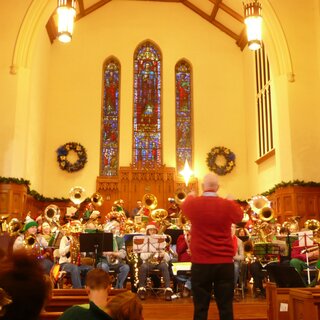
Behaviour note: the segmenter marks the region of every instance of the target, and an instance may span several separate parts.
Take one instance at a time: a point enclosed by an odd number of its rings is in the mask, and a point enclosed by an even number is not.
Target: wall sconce
[[[76,0],[58,0],[57,12],[58,16],[58,38],[60,42],[66,43],[70,42],[72,38],[74,24],[74,20],[76,15]]]
[[[257,50],[261,48],[262,33],[261,28],[262,30],[262,21],[261,8],[262,10],[261,4],[257,1],[259,0],[254,0],[254,2],[250,2],[246,4],[244,2],[244,21],[246,25],[247,31],[247,35],[248,45],[249,49],[253,50]]]
[[[191,177],[193,174],[193,172],[190,167],[188,163],[187,159],[186,159],[184,167],[185,168],[181,171],[179,173],[183,176],[186,186],[188,186],[189,181]]]

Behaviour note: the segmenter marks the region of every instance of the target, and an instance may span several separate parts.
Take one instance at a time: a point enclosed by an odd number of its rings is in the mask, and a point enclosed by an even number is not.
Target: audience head
[[[143,308],[140,301],[135,294],[130,291],[125,292],[117,295],[113,298],[111,300],[108,304],[108,312],[114,320],[142,320],[143,318],[142,312]]]
[[[94,290],[109,289],[111,285],[109,274],[103,270],[98,268],[89,271],[86,276],[86,288],[90,290]]]
[[[37,259],[27,253],[23,250],[16,252],[12,255],[0,261],[0,286],[7,294],[12,302],[4,307],[4,316],[1,317],[2,320],[30,320],[37,319],[46,301],[51,294],[51,284],[45,276],[42,268]]]
[[[203,191],[209,191],[216,192],[219,188],[218,176],[212,173],[208,173],[208,174],[204,176],[202,186]]]

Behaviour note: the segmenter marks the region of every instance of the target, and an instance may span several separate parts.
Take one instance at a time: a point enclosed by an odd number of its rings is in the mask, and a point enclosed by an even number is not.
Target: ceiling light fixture
[[[64,43],[68,43],[71,41],[72,37],[74,24],[74,20],[76,15],[76,0],[58,0],[57,12],[58,16],[58,40]]]
[[[262,40],[262,30],[261,32],[262,21],[261,8],[262,10],[261,4],[257,1],[259,0],[254,0],[254,2],[244,3],[244,21],[246,25],[247,29],[247,35],[248,45],[249,49],[253,50],[257,50],[260,49]]]

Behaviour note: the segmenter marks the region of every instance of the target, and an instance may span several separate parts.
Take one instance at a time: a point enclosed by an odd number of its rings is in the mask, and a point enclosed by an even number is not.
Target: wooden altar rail
[[[320,320],[320,288],[316,287],[312,288],[277,288],[275,283],[270,282],[266,284],[267,302],[267,310],[268,320]]]

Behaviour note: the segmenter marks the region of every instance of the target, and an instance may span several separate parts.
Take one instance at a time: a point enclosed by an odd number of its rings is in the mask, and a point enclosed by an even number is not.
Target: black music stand
[[[113,250],[113,234],[111,233],[97,232],[99,233],[81,233],[80,236],[80,251],[83,252],[94,252],[94,264],[96,268],[97,262],[97,260],[98,256],[102,256],[103,251],[112,252]]]
[[[170,235],[171,239],[172,239],[172,243],[170,244],[175,245],[177,242],[177,240],[179,236],[183,234],[183,230],[179,229],[168,229],[163,233],[169,235]]]

